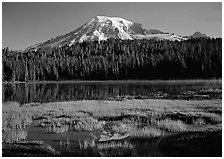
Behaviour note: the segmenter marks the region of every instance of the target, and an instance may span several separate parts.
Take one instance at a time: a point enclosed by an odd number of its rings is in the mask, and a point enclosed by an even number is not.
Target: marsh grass
[[[156,123],[160,127],[168,130],[181,131],[186,128],[182,122],[186,122],[184,118],[191,119],[192,123],[198,125],[221,123],[222,119],[220,114],[211,113],[214,109],[214,112],[221,109],[221,100],[186,101],[174,100],[156,100],[149,99],[145,100],[135,100],[113,101],[88,101],[62,102],[37,104],[33,103],[29,104],[21,105],[15,102],[11,102],[3,103],[3,117],[2,115],[3,123],[3,131],[8,131],[12,129],[23,129],[33,122],[33,120],[37,120],[39,124],[38,125],[42,127],[51,127],[48,125],[52,125],[50,131],[65,132],[67,128],[60,125],[65,125],[77,131],[90,131],[101,128],[103,126],[102,121],[120,121],[127,124],[136,124],[134,125]],[[169,122],[166,120],[170,113],[175,119]],[[165,116],[166,118],[161,118]]]
[[[84,118],[80,118],[77,120],[73,121],[72,126],[75,129],[73,130],[80,131],[90,131],[94,130],[99,129],[103,126],[103,122],[102,121],[98,121],[98,120],[92,117],[86,117]]]
[[[79,141],[79,148],[83,151],[87,150],[91,150],[95,152],[102,157],[105,156],[105,157],[118,156],[133,156],[135,152],[134,150],[135,146],[135,145],[127,141],[121,141],[123,142],[117,141],[113,141],[101,142],[97,142],[94,140],[87,140],[83,141]]]
[[[40,127],[45,129],[47,132],[58,133],[62,133],[67,131],[70,129],[74,130],[75,131],[90,131],[94,130],[99,129],[102,127],[104,122],[98,120],[92,117],[81,115],[80,114],[78,115],[79,114],[67,117],[55,118],[51,118],[40,120],[37,122]]]
[[[137,155],[134,153],[136,153],[135,149],[135,145],[133,145],[133,144],[126,141],[122,142],[110,141],[111,142],[99,143],[97,145],[97,149],[102,157],[104,156],[107,157],[112,157],[127,156],[125,157],[129,156],[133,156]]]
[[[118,124],[114,124],[112,127],[112,130],[115,132],[120,133],[124,133],[122,134],[127,133],[129,134],[134,132],[134,130],[135,132],[137,128],[136,125],[132,124],[116,123]]]
[[[157,137],[162,136],[164,135],[164,131],[161,130],[157,128],[151,127],[143,127],[142,129],[138,129],[136,132],[132,133],[131,137],[132,136],[134,138],[146,138]]]
[[[101,150],[108,149],[133,149],[134,147],[134,145],[129,143],[129,142],[126,141],[122,142],[111,141],[109,142],[99,143],[96,145],[97,149]]]
[[[27,135],[27,131],[21,130],[12,130],[14,131],[7,132],[3,132],[2,135],[2,142],[5,143],[15,143],[26,139]]]
[[[212,132],[216,131],[221,132],[222,128],[222,100],[216,100],[189,101],[181,100],[157,100],[153,99],[137,100],[130,100],[126,99],[121,101],[85,101],[45,103],[33,103],[21,105],[15,102],[2,104],[2,127],[3,155],[28,156],[56,156],[60,154],[51,147],[43,142],[39,143],[25,141],[27,136],[26,128],[30,125],[42,128],[48,132],[61,134],[57,136],[63,136],[65,131],[81,131],[79,132],[98,130],[93,132],[98,135],[92,139],[84,141],[79,141],[79,147],[83,153],[87,148],[101,156],[135,156],[136,150],[132,139],[138,139],[135,141],[145,141],[146,145],[142,145],[143,149],[139,151],[151,151],[156,146],[149,147],[148,140],[166,138],[166,134],[171,135],[192,132]],[[108,141],[99,141],[100,135],[104,132],[110,132],[104,136]],[[78,140],[78,136],[73,136]],[[170,140],[171,143],[175,140]],[[101,134],[97,134],[99,131]]]
[[[65,125],[58,126],[52,125],[48,125],[50,126],[46,127],[46,131],[48,132],[57,133],[61,133],[65,132],[69,130],[69,126]]]
[[[130,149],[134,148],[134,145],[133,145],[126,141],[122,142],[113,141],[103,142],[95,142],[95,140],[88,140],[80,141],[79,139],[79,147],[80,149],[84,149],[95,148],[100,150],[107,149],[120,149],[118,148]]]
[[[174,121],[176,120],[166,119],[165,120],[161,120],[157,121],[157,127],[162,129],[165,130],[172,132],[176,132],[185,131],[187,129],[187,125],[181,121],[180,120]]]
[[[32,123],[32,116],[30,113],[25,110],[20,108],[18,103],[14,102],[11,103],[7,102],[7,103],[2,105],[2,124],[2,130],[3,132],[7,132],[11,130],[12,129],[23,129],[25,128]]]
[[[3,113],[2,116],[2,120],[4,121],[2,126],[2,130],[4,131],[8,131],[12,129],[23,129],[27,127],[27,126],[31,124],[32,120],[31,116],[27,115],[23,115],[25,114],[25,112],[13,111],[7,114]]]
[[[131,124],[123,124],[119,123],[121,124],[117,124],[112,127],[113,131],[116,132],[126,134],[130,134],[128,135],[132,138],[147,138],[163,136],[164,135],[164,131],[159,129],[159,128],[154,127],[150,126],[139,127],[139,126]]]
[[[21,105],[15,102],[2,103],[2,128],[3,132],[8,132],[16,130],[22,130],[32,123],[40,127],[44,128],[49,132],[58,133],[62,133],[71,129],[75,131],[90,131],[104,128],[105,121],[114,123],[119,122],[123,123],[123,124],[112,127],[113,132],[127,133],[131,136],[136,137],[142,136],[143,137],[155,137],[163,135],[164,131],[173,132],[177,132],[186,131],[188,124],[207,126],[206,130],[210,127],[216,124],[220,124],[222,121],[222,117],[220,114],[222,104],[221,100],[204,100],[200,101],[170,100],[159,100],[153,99],[137,100],[114,101],[81,101],[61,102],[37,104],[34,103]],[[184,122],[190,119],[191,123]],[[219,110],[217,114],[217,110]]]

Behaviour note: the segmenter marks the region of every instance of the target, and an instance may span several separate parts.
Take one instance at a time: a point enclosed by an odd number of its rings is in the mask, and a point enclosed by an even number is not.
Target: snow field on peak
[[[96,30],[92,33],[96,36],[97,36],[99,41],[106,40],[107,40],[107,36],[106,38],[103,32],[98,32],[100,31]]]
[[[119,38],[124,39],[132,39],[132,37],[127,33],[123,30],[123,27],[126,27],[127,29],[128,31],[128,29],[133,23],[129,21],[122,18],[116,17],[111,17],[101,16],[97,16],[98,20],[99,23],[103,23],[99,25],[102,26],[102,27],[106,25],[107,24],[105,24],[108,20],[112,22],[112,24],[113,28],[117,28],[119,31],[119,35],[118,33]]]

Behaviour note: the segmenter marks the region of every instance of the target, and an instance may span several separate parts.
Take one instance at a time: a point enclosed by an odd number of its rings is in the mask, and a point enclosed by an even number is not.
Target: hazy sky
[[[185,3],[159,2],[161,3],[143,2],[138,3],[134,2],[130,3],[126,2],[120,3],[122,2],[87,2],[59,3],[61,2],[50,3],[38,2],[34,3],[4,2],[2,5],[2,31],[3,47],[7,46],[11,49],[22,49],[37,43],[46,41],[51,38],[74,30],[97,15],[118,16],[131,21],[141,23],[145,28],[158,29],[165,32],[174,33],[178,35],[188,35],[192,34],[196,31],[199,31],[213,37],[222,37],[222,6],[221,2],[201,2],[197,3],[191,2]]]

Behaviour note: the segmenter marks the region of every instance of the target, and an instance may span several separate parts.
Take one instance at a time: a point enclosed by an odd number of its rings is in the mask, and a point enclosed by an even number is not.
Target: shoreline
[[[81,80],[70,80],[52,81],[26,81],[28,82],[23,81],[19,81],[11,82],[2,81],[2,84],[37,84],[44,84],[53,83],[57,84],[76,83],[164,83],[162,82],[172,83],[179,82],[177,83],[194,82],[199,82],[203,81],[205,82],[207,81],[212,82],[210,81],[218,82],[222,82],[222,79],[187,79],[167,80],[157,79],[159,80],[147,80],[141,79],[131,80],[133,79],[125,80],[83,80],[79,79]]]

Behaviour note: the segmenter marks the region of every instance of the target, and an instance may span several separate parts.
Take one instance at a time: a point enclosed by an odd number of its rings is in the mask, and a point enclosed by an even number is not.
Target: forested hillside
[[[75,79],[98,80],[132,79],[171,79],[216,78],[221,78],[222,66],[222,38],[212,39],[200,38],[202,39],[191,39],[183,41],[173,41],[163,40],[159,41],[155,40],[118,40],[110,39],[107,41],[96,42],[98,41],[80,43],[70,46],[66,45],[59,48],[49,49],[40,49],[36,51],[19,52],[11,51],[7,48],[3,49],[3,81],[31,81],[54,80],[71,80]]]

